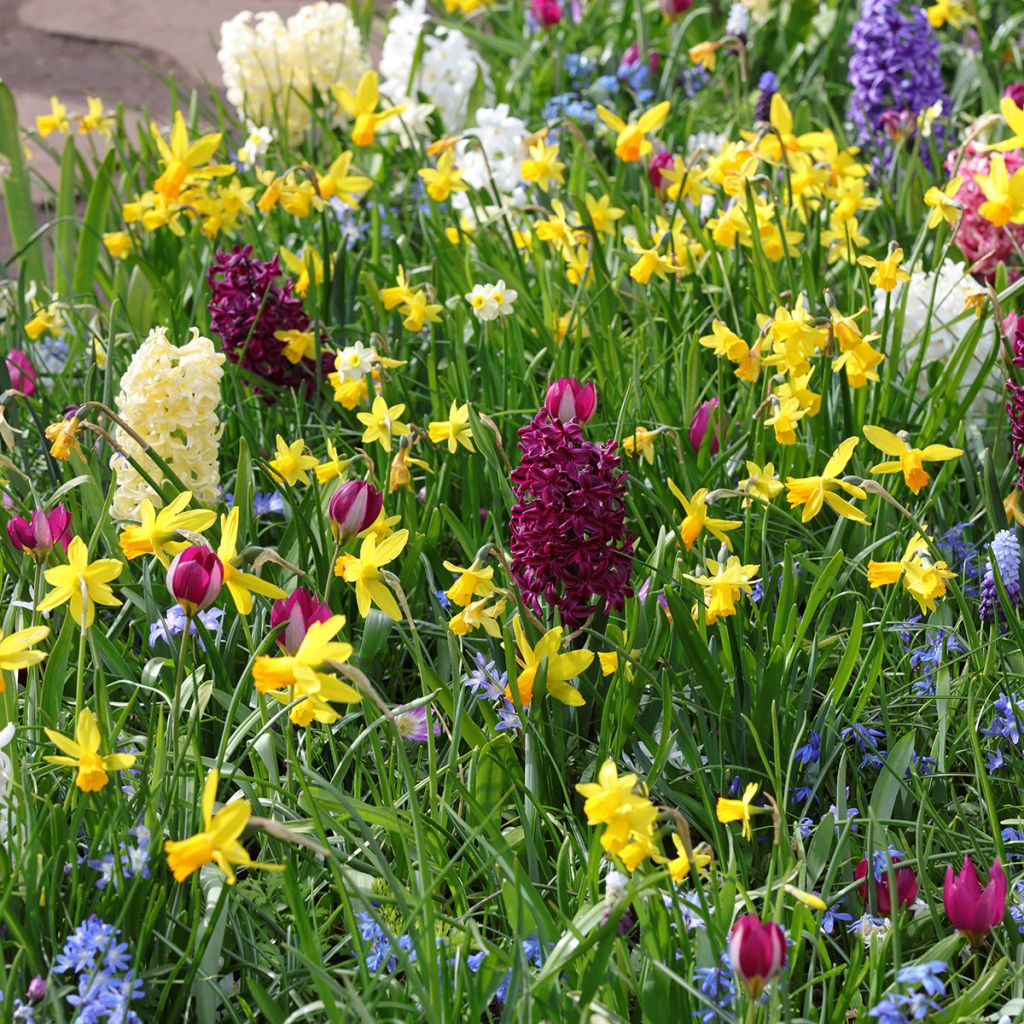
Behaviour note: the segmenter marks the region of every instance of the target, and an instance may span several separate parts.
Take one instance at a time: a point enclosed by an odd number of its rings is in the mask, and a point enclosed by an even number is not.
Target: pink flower
[[[335,535],[340,542],[344,542],[368,529],[377,519],[383,507],[383,495],[371,482],[351,480],[343,482],[331,497],[328,507],[328,515]]]
[[[743,984],[752,1000],[759,997],[765,985],[777,975],[786,961],[786,942],[784,933],[779,925],[771,921],[762,923],[756,915],[748,914],[738,919],[732,929],[729,945],[729,957],[735,976]]]
[[[6,367],[13,389],[27,396],[34,394],[36,387],[37,374],[28,357],[22,350],[14,348],[9,351],[6,358]]]
[[[596,407],[596,389],[591,381],[582,386],[576,377],[568,378],[563,377],[550,385],[544,403],[547,412],[551,418],[566,423],[574,419],[581,423],[585,423],[592,417]]]
[[[541,27],[546,28],[554,27],[561,21],[563,12],[558,0],[531,0],[531,12],[534,18]]]
[[[66,507],[62,505],[58,505],[48,512],[42,509],[33,510],[30,522],[21,516],[7,521],[6,527],[9,538],[16,549],[30,554],[37,559],[42,559],[59,543],[66,552],[71,536],[71,517]]]
[[[318,597],[302,588],[298,588],[286,598],[276,600],[271,607],[270,622],[272,629],[285,624],[285,630],[277,636],[277,644],[289,655],[294,656],[298,650],[309,629],[314,623],[328,621],[332,614],[328,606],[320,601]]]
[[[983,888],[970,857],[965,855],[961,872],[955,876],[952,865],[947,867],[943,893],[945,911],[951,923],[975,946],[979,945],[987,934],[1000,923],[1005,913],[1008,884],[1006,875],[998,858],[994,860],[989,870],[989,882]]]
[[[175,556],[168,569],[167,578],[168,590],[189,616],[209,607],[216,599],[222,587],[224,575],[223,565],[216,553],[207,547],[192,545]]]
[[[435,719],[431,719],[427,706],[423,706],[396,713],[395,718],[399,733],[403,739],[409,742],[427,742],[431,730],[435,736],[441,735],[441,724]]]
[[[648,174],[651,185],[660,195],[666,187],[666,183],[663,172],[673,167],[674,156],[666,151],[661,151],[651,158],[648,168]]]
[[[1017,82],[1009,85],[1004,89],[1003,96],[1010,98],[1018,107],[1024,107],[1024,82]]]
[[[699,453],[704,442],[709,427],[714,420],[714,427],[710,443],[710,454],[715,455],[719,449],[719,422],[724,418],[715,413],[719,406],[719,399],[716,397],[701,403],[693,416],[689,430],[689,441],[694,451]]]
[[[677,17],[686,12],[692,5],[693,0],[659,0],[659,5],[662,12],[669,18]]]
[[[896,885],[896,902],[899,907],[909,907],[916,899],[918,890],[916,876],[912,867],[908,865],[897,867],[901,858],[896,854],[891,854],[891,863]],[[892,916],[892,902],[888,870],[883,869],[879,877],[871,880],[870,884],[873,888],[875,905],[882,916]],[[863,902],[868,905],[871,892],[867,878],[869,869],[868,859],[862,859],[855,870],[855,879],[864,880],[858,889]]]

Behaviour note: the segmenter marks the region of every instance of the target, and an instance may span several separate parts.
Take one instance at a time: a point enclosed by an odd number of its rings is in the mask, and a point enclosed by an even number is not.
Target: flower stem
[[[180,757],[180,703],[185,663],[188,651],[188,643],[191,635],[192,615],[186,611],[184,628],[182,633],[176,669],[172,710],[172,745],[176,765]]]

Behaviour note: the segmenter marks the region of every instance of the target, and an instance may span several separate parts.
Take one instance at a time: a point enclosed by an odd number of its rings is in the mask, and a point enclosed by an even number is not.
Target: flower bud
[[[1003,96],[1010,99],[1019,107],[1024,107],[1024,82],[1016,82],[1009,85],[1004,89]]]
[[[657,193],[661,194],[667,185],[663,172],[673,167],[675,157],[665,150],[654,155],[649,162],[648,175],[652,186]]]
[[[689,441],[694,451],[699,453],[704,442],[705,436],[710,425],[715,421],[714,431],[710,443],[710,454],[715,455],[719,449],[719,434],[718,427],[720,418],[716,413],[720,400],[716,397],[701,403],[693,416],[689,430]]]
[[[692,5],[693,0],[659,0],[659,6],[663,14],[668,18],[672,18],[677,17],[686,12]]]
[[[7,522],[6,527],[9,538],[14,547],[41,560],[59,543],[67,551],[71,533],[71,518],[66,506],[58,505],[48,512],[42,509],[34,509],[30,521],[22,517],[13,518]]]
[[[46,980],[42,977],[37,975],[33,977],[28,986],[26,995],[29,1002],[38,1002],[42,1000],[46,994],[47,988]]]
[[[214,551],[203,546],[193,545],[180,552],[172,561],[168,569],[167,578],[168,590],[189,616],[209,607],[216,599],[222,587],[224,576],[224,566]]]
[[[36,389],[37,374],[28,356],[21,349],[11,348],[8,353],[6,359],[6,367],[10,380],[12,389],[26,396],[32,396]]]
[[[534,18],[542,28],[552,28],[562,20],[562,10],[558,0],[531,0],[531,12]]]
[[[741,982],[752,999],[759,997],[765,985],[777,975],[786,961],[786,942],[784,933],[779,925],[771,921],[762,923],[756,915],[748,914],[738,919],[732,929],[729,945],[729,957],[736,978]]]
[[[563,377],[551,384],[547,392],[544,405],[550,417],[565,423],[575,419],[581,424],[587,422],[592,416],[596,407],[596,390],[593,383],[580,384],[576,378],[567,378]]]
[[[270,622],[272,629],[285,624],[285,630],[277,636],[277,644],[289,655],[294,656],[298,650],[310,627],[314,623],[327,621],[332,614],[328,606],[303,588],[298,588],[286,598],[276,600],[271,607]]]
[[[954,875],[953,866],[947,866],[943,895],[946,914],[953,926],[965,936],[973,946],[979,945],[987,933],[997,926],[1005,915],[1008,882],[1000,861],[997,857],[989,868],[989,882],[983,888],[969,856],[965,856],[960,874]]]
[[[901,859],[899,855],[891,854],[892,871],[896,886],[896,907],[907,907],[914,903],[917,896],[917,883],[915,871],[910,865],[897,866]],[[889,871],[884,864],[870,881],[874,891],[874,901],[879,913],[884,916],[892,916],[893,904],[890,888]],[[861,898],[867,905],[870,895],[868,875],[869,871],[869,863],[867,859],[862,859],[855,870],[855,879],[864,880],[859,888]]]
[[[328,513],[336,538],[342,543],[368,529],[377,520],[383,505],[383,495],[371,482],[351,480],[343,482],[331,497],[328,507]]]

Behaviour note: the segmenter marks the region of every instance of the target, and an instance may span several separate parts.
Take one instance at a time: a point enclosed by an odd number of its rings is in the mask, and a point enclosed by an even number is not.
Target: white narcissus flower
[[[248,170],[261,160],[274,140],[274,135],[269,127],[257,125],[250,121],[247,125],[247,138],[242,147],[238,150],[237,159],[243,170]]]
[[[482,322],[487,322],[496,319],[499,313],[497,305],[493,300],[493,285],[476,284],[471,291],[465,296],[472,308],[477,319]]]
[[[506,287],[504,280],[499,280],[495,285],[491,286],[491,300],[497,308],[498,312],[502,315],[510,315],[513,311],[513,305],[519,295],[516,290]]]
[[[343,381],[358,381],[368,374],[376,357],[375,350],[371,347],[364,346],[361,341],[357,341],[339,351],[335,359],[335,368]]]

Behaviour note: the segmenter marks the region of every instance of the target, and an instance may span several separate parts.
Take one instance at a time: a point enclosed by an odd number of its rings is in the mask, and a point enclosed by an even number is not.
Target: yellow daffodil
[[[1007,523],[1015,522],[1019,525],[1024,526],[1024,509],[1020,508],[1021,502],[1021,492],[1018,488],[1013,488],[1004,500],[1003,505]]]
[[[605,825],[605,830],[601,837],[601,845],[607,852],[621,856],[631,843],[635,848],[623,859],[631,871],[654,848],[651,839],[657,811],[650,799],[636,792],[638,785],[637,777],[632,773],[619,776],[614,761],[609,759],[602,764],[595,782],[577,784],[576,789],[585,799],[584,813],[590,826]]]
[[[908,281],[910,277],[909,273],[900,267],[904,255],[901,247],[893,246],[887,256],[882,260],[878,260],[868,255],[862,255],[857,259],[860,265],[874,269],[869,278],[869,283],[886,292],[890,292],[900,283]]]
[[[311,283],[318,286],[324,282],[324,262],[319,252],[312,246],[307,244],[303,251],[301,258],[282,245],[279,249],[281,260],[287,269],[296,277],[295,292],[301,296],[306,296]]]
[[[929,22],[933,28],[937,29],[941,28],[948,23],[953,29],[959,29],[973,20],[965,6],[960,0],[937,0],[937,2],[925,8],[925,12]]]
[[[394,533],[379,544],[372,533],[364,538],[358,556],[342,555],[336,563],[335,574],[342,577],[348,582],[355,584],[357,604],[360,613],[365,619],[371,606],[375,605],[385,614],[397,622],[401,617],[397,602],[384,580],[380,569],[395,559],[405,547],[409,536],[408,530],[402,529]]]
[[[472,442],[473,433],[470,424],[468,402],[460,406],[452,400],[448,421],[433,421],[428,424],[429,439],[434,443],[438,444],[446,442],[450,453],[454,454],[460,444],[471,452],[475,452]]]
[[[137,759],[134,755],[118,754],[100,755],[99,751],[102,740],[95,716],[86,708],[79,713],[74,740],[48,728],[43,729],[47,736],[64,754],[60,755],[46,755],[43,759],[50,763],[78,769],[75,782],[78,788],[85,792],[96,792],[103,788],[109,780],[108,772],[124,770],[132,767]]]
[[[552,184],[564,185],[564,172],[565,164],[557,159],[559,154],[559,146],[555,144],[549,145],[542,140],[528,146],[529,158],[521,163],[521,173],[523,180],[529,183],[536,183],[542,191],[547,192]]]
[[[120,231],[116,232],[108,232],[103,234],[103,242],[104,246],[112,258],[119,260],[126,259],[132,248],[132,240],[131,235],[127,232]]]
[[[691,865],[681,837],[674,831],[671,836],[676,853],[675,857],[668,860],[667,867],[673,882],[678,884],[691,872]],[[713,859],[709,852],[701,849],[694,849],[694,862],[698,871],[702,871],[710,865]]]
[[[474,597],[487,598],[496,591],[493,581],[494,571],[493,567],[485,567],[479,560],[474,560],[470,567],[464,568],[448,561],[443,563],[445,569],[459,576],[446,592],[449,599],[455,604],[463,607],[469,604]]]
[[[120,606],[122,602],[113,595],[108,583],[119,576],[124,564],[117,559],[100,559],[89,564],[87,548],[83,540],[76,536],[71,541],[67,550],[68,564],[47,569],[44,574],[46,580],[54,588],[37,607],[39,611],[49,611],[69,601],[72,619],[82,628],[89,628],[94,621],[96,604],[108,606]]]
[[[744,838],[752,841],[751,816],[755,814],[764,812],[765,808],[752,806],[752,802],[758,791],[759,787],[757,783],[750,783],[745,787],[741,800],[719,797],[716,807],[716,815],[719,822],[728,823],[739,821],[743,822],[741,833]]]
[[[355,460],[341,458],[332,442],[329,439],[326,443],[328,457],[326,461],[317,465],[314,470],[318,482],[323,485],[334,479],[344,478],[347,467]]]
[[[436,168],[420,168],[416,174],[425,182],[427,195],[438,203],[447,202],[452,192],[465,192],[468,188],[467,184],[462,180],[463,170],[454,166],[455,154],[453,149],[447,147],[441,154],[438,159]]]
[[[315,356],[315,338],[312,332],[292,329],[274,331],[274,338],[283,344],[282,353],[291,364],[297,365],[304,359],[314,360]]]
[[[862,511],[836,493],[839,488],[851,496],[862,500],[866,499],[866,492],[860,487],[839,479],[860,439],[852,436],[841,443],[827,462],[821,475],[803,478],[788,477],[786,482],[787,500],[792,508],[803,506],[802,521],[807,522],[814,518],[822,508],[824,503],[828,503],[839,516],[867,525],[868,521]]]
[[[747,354],[748,348],[746,341],[740,337],[734,332],[722,321],[715,319],[712,323],[712,334],[702,336],[698,340],[700,345],[712,350],[715,356],[722,358],[726,358],[735,363],[741,362]]]
[[[658,244],[645,248],[634,236],[627,236],[625,240],[627,248],[637,257],[636,262],[630,267],[629,276],[643,286],[648,284],[652,276],[657,276],[660,280],[665,280],[669,272],[673,272],[675,268],[670,260],[658,251]]]
[[[997,227],[1002,227],[1010,223],[1017,224],[1024,223],[1024,167],[1018,168],[1012,176],[1008,173],[1002,154],[996,153],[991,157],[988,175],[976,174],[974,180],[986,197],[986,201],[979,207],[978,213]]]
[[[602,105],[597,105],[597,112],[603,122],[617,134],[615,153],[624,162],[637,162],[653,150],[653,144],[646,136],[660,128],[667,118],[672,104],[666,100],[643,112],[635,123],[627,123],[620,117]]]
[[[368,191],[373,185],[372,179],[357,173],[350,173],[353,155],[350,150],[339,155],[332,163],[325,174],[317,176],[317,186],[321,197],[325,200],[336,198],[352,208],[359,204],[355,197]]]
[[[776,441],[781,445],[790,445],[795,444],[797,438],[796,429],[800,422],[808,412],[795,397],[789,397],[783,400],[773,393],[770,397],[770,406],[771,414],[766,418],[765,423],[774,429]]]
[[[517,646],[517,659],[521,668],[515,683],[520,701],[526,708],[532,701],[536,675],[542,663],[546,661],[546,687],[549,694],[561,703],[571,706],[580,706],[586,703],[577,689],[570,682],[588,668],[594,659],[593,651],[583,650],[561,653],[563,628],[559,626],[549,630],[532,648],[526,638],[519,615],[512,620]],[[507,690],[507,696],[513,700],[510,686]]]
[[[739,482],[738,489],[749,497],[744,499],[743,507],[747,507],[750,503],[750,497],[755,497],[767,502],[773,500],[783,489],[783,484],[775,474],[775,468],[773,462],[766,462],[763,467],[752,461],[747,460],[745,464],[748,476]]]
[[[615,223],[625,215],[625,210],[611,206],[611,197],[606,194],[596,198],[588,192],[584,197],[586,209],[590,218],[594,230],[604,234],[615,235]]]
[[[151,134],[159,152],[163,171],[154,184],[153,189],[167,201],[177,199],[183,190],[193,183],[215,177],[233,174],[236,170],[233,164],[213,165],[207,164],[219,146],[223,136],[219,133],[207,134],[190,144],[183,113],[179,110],[175,112],[169,142],[164,140],[155,124],[150,124]]]
[[[621,446],[624,452],[631,457],[639,455],[650,465],[654,464],[655,457],[654,442],[660,431],[652,430],[642,427],[637,427],[635,433],[622,439]]]
[[[930,445],[923,449],[912,447],[906,433],[895,434],[880,427],[865,425],[862,432],[869,442],[885,454],[894,457],[894,461],[885,461],[870,468],[871,474],[883,474],[901,472],[908,487],[917,495],[928,482],[930,477],[922,462],[946,461],[962,456],[963,450],[939,444]]]
[[[667,482],[669,489],[682,506],[686,514],[679,527],[680,535],[686,550],[690,550],[703,529],[706,529],[722,543],[732,550],[731,540],[727,537],[727,532],[738,528],[743,524],[720,519],[707,518],[707,502],[708,488],[699,488],[691,498],[687,498],[670,478]]]
[[[869,585],[872,589],[902,581],[903,588],[918,602],[922,614],[936,611],[936,601],[947,593],[946,580],[956,578],[956,573],[949,570],[946,561],[933,561],[927,544],[921,534],[914,534],[899,562],[879,562],[872,559],[868,564],[867,577]]]
[[[50,634],[49,627],[37,626],[14,632],[6,636],[0,630],[0,693],[4,692],[6,684],[1,672],[16,672],[42,662],[47,656],[46,652],[32,649],[33,645],[38,644]]]
[[[276,454],[268,463],[275,479],[290,486],[300,483],[309,485],[308,471],[317,467],[317,459],[310,454],[306,454],[306,444],[301,438],[289,444],[279,433],[275,439]]]
[[[701,65],[706,71],[711,72],[715,70],[717,58],[717,51],[721,44],[719,41],[702,41],[689,47],[688,54],[692,63]]]
[[[216,552],[223,566],[223,584],[227,587],[238,612],[244,616],[251,612],[253,605],[253,593],[273,599],[283,599],[288,596],[285,591],[253,574],[245,572],[238,568],[237,540],[239,525],[239,510],[236,505],[227,515],[221,515],[221,540]]]
[[[111,137],[113,128],[116,123],[115,117],[105,112],[102,99],[95,97],[87,97],[87,113],[79,117],[79,134],[85,134],[95,132],[108,139]]]
[[[50,114],[36,116],[36,125],[39,135],[44,138],[56,131],[67,134],[70,130],[70,125],[65,104],[61,103],[56,96],[51,96],[50,101]]]
[[[353,119],[352,138],[354,144],[363,147],[373,144],[377,127],[394,117],[399,115],[406,109],[404,104],[377,111],[379,96],[379,78],[376,71],[368,70],[362,75],[354,95],[342,86],[336,85],[331,87],[332,94],[342,109]]]
[[[449,623],[449,628],[454,635],[461,636],[467,635],[477,628],[482,627],[487,634],[497,639],[501,637],[501,628],[498,620],[505,610],[507,602],[504,598],[491,605],[487,605],[488,598],[481,598],[468,604],[452,617]]]
[[[216,513],[208,510],[185,511],[192,498],[191,492],[185,491],[180,494],[168,505],[157,512],[149,499],[142,499],[139,508],[140,524],[126,526],[119,536],[120,547],[125,557],[130,560],[149,554],[154,555],[166,568],[172,557],[189,545],[193,541],[181,538],[180,530],[198,534],[209,528],[216,521]]]
[[[405,411],[405,404],[388,405],[384,398],[379,395],[375,397],[370,413],[357,413],[357,418],[365,427],[362,439],[364,444],[378,442],[386,452],[390,452],[393,438],[399,438],[410,432],[410,427],[399,419]]]
[[[935,186],[930,187],[925,193],[924,202],[931,210],[927,223],[928,229],[933,229],[943,222],[952,227],[956,226],[962,214],[963,205],[955,198],[964,181],[963,177],[955,176],[942,188]]]
[[[713,625],[721,618],[735,615],[736,604],[742,593],[750,594],[759,568],[757,564],[743,564],[737,556],[730,556],[724,564],[713,558],[706,559],[705,565],[710,575],[700,575],[682,574],[684,578],[702,587],[705,609],[705,617],[708,625]],[[695,604],[692,614],[696,620],[698,609]]]
[[[202,796],[201,805],[203,827],[202,831],[186,839],[177,841],[168,840],[163,843],[169,866],[176,881],[180,883],[205,864],[212,862],[222,871],[229,886],[236,882],[234,867],[250,869],[283,870],[283,866],[253,861],[239,840],[251,816],[251,804],[246,800],[231,801],[214,814],[213,810],[220,773],[214,768],[207,777]]]
[[[1006,123],[1012,134],[1011,138],[988,148],[1000,152],[1018,149],[1024,147],[1024,111],[1010,96],[1003,96],[1000,101],[1000,111]]]

